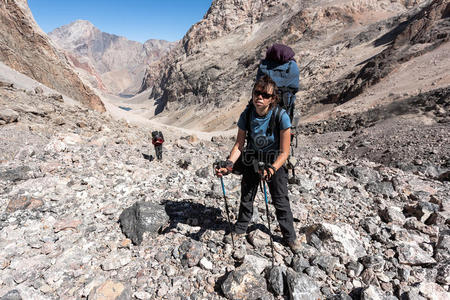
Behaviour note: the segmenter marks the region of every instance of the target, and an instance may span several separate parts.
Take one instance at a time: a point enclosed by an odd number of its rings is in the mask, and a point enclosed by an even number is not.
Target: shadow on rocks
[[[199,241],[203,234],[208,230],[212,230],[216,231],[223,230],[228,230],[228,223],[223,217],[220,209],[213,207],[208,207],[202,204],[189,202],[190,201],[181,201],[177,202],[168,200],[164,202],[166,212],[169,217],[169,225],[160,233],[164,234],[175,228],[179,228],[179,224],[185,224],[191,227],[199,227],[200,229],[196,232],[188,232],[185,234],[195,240]]]
[[[147,155],[149,154],[142,153],[144,159],[149,161],[153,161],[154,159],[155,158],[151,155]]]
[[[257,230],[259,230],[263,232],[269,236],[272,235],[273,241],[282,244],[286,244],[283,239],[282,236],[276,233],[272,227],[272,232],[268,229],[267,224],[257,223],[252,223],[254,224],[250,224],[247,230],[248,235],[249,234],[254,231]],[[272,221],[272,226],[275,226],[274,222],[278,222],[276,221]]]
[[[214,290],[218,295],[225,296],[225,295],[222,289],[222,285],[228,277],[229,276],[231,272],[229,271],[228,270],[225,274],[217,278],[217,279],[214,286]]]
[[[156,100],[155,99],[155,103],[156,107],[154,113],[155,116],[159,114],[163,111],[167,104],[167,99],[166,101],[165,97],[161,97]]]

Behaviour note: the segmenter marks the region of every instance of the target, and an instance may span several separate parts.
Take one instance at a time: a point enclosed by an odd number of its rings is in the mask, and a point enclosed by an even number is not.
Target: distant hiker
[[[161,131],[153,131],[152,134],[152,144],[153,144],[155,149],[156,157],[158,160],[162,160],[162,144],[164,143],[164,139],[163,135]]]
[[[294,140],[297,142],[297,137],[294,122],[294,113],[296,96],[295,95],[299,89],[299,69],[294,58],[295,54],[291,48],[282,44],[274,44],[267,49],[266,56],[260,63],[257,73],[256,80],[265,75],[268,75],[274,81],[278,88],[279,106],[285,110],[289,116],[291,124],[291,155],[287,160],[287,167],[292,170],[292,178],[288,181],[292,183],[298,182],[295,175]]]
[[[276,83],[266,75],[259,78],[254,85],[252,93],[252,105],[247,106],[240,116],[238,123],[238,134],[234,145],[227,160],[221,162],[215,170],[218,177],[232,173],[242,174],[240,207],[238,218],[233,232],[235,239],[243,238],[253,214],[253,204],[260,181],[260,174],[258,170],[258,163],[263,162],[266,166],[261,175],[267,180],[272,200],[276,210],[276,214],[284,240],[294,253],[298,253],[302,246],[297,239],[293,224],[293,217],[289,202],[287,185],[288,177],[287,170],[284,165],[289,155],[290,149],[290,130],[291,124],[290,119],[286,111],[278,106],[278,99]],[[247,145],[244,151],[244,144],[247,138]]]

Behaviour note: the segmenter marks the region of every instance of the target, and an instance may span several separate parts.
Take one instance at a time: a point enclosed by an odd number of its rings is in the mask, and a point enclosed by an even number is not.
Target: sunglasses
[[[255,97],[262,96],[262,97],[267,99],[273,97],[273,94],[271,94],[261,91],[255,90],[254,93]]]

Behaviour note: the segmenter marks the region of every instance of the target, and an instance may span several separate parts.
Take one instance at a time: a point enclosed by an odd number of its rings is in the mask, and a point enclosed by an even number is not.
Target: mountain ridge
[[[69,56],[75,58],[74,64],[82,70],[87,71],[85,78],[95,87],[113,94],[134,94],[141,83],[144,74],[145,66],[155,60],[157,60],[172,48],[176,42],[169,42],[162,40],[149,39],[145,43],[129,40],[125,37],[100,31],[100,30],[87,20],[77,20],[73,22],[55,29],[47,35],[60,47],[69,53]]]
[[[48,37],[42,31],[36,23],[31,13],[25,0],[13,0],[11,1],[1,1],[0,6],[0,60],[14,69],[60,92],[69,96],[94,109],[101,111],[105,111],[103,104],[94,91],[84,84],[73,70],[66,56],[58,50]]]
[[[405,22],[433,3],[440,3],[440,9],[445,11],[448,4],[444,1],[312,1],[271,1],[259,18],[252,19],[243,13],[234,13],[241,10],[245,12],[245,7],[230,1],[214,1],[204,20],[192,26],[183,39],[181,44],[170,53],[161,63],[149,66],[141,91],[148,88],[152,90],[151,99],[167,110],[160,115],[160,119],[176,124],[186,105],[198,105],[199,113],[191,118],[192,126],[199,126],[194,119],[200,115],[207,121],[209,114],[219,115],[217,124],[225,123],[226,128],[231,128],[238,112],[231,121],[228,115],[221,116],[222,106],[238,106],[242,108],[249,94],[259,60],[263,58],[265,49],[273,43],[278,42],[285,43],[295,50],[301,73],[301,81],[302,89],[298,94],[299,103],[298,118],[306,119],[318,112],[332,109],[340,104],[315,98],[333,98],[334,93],[344,93],[348,99],[359,100],[362,90],[358,86],[358,78],[350,80],[351,76],[356,76],[364,66],[372,64],[371,57],[381,53],[388,45],[374,42],[393,30],[402,31]],[[204,122],[203,130],[214,130],[216,124]],[[216,19],[213,7],[218,7],[224,9]],[[440,19],[445,23],[448,17],[443,15],[432,21],[437,24]],[[426,52],[417,52],[415,56],[409,56],[414,61],[417,57]],[[391,70],[400,67],[405,60],[401,60]],[[428,83],[421,90],[426,91],[431,89]],[[337,91],[346,87],[354,92]],[[233,97],[229,97],[226,91],[234,91]],[[449,83],[444,80],[439,83],[441,87]],[[232,15],[231,21],[222,15]],[[380,80],[373,80],[375,88]],[[403,49],[397,49],[400,58]],[[228,34],[228,28],[232,28],[231,34]],[[443,38],[441,43],[446,43],[447,39]],[[418,81],[419,86],[426,83]],[[190,126],[189,121],[182,124]],[[448,31],[443,27],[443,34]],[[210,37],[208,32],[214,32]],[[371,69],[366,67],[365,72]],[[205,31],[202,26],[209,29]]]

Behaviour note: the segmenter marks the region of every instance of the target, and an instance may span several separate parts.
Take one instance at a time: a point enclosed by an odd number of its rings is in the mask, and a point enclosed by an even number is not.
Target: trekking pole
[[[221,181],[221,184],[224,197],[225,203],[225,208],[227,216],[229,228],[231,236],[233,251],[234,249],[234,237],[232,229],[230,217],[226,194],[223,180],[223,176],[220,177]]]
[[[270,220],[269,215],[268,200],[266,186],[264,175],[264,173],[261,174],[260,188],[262,189],[261,186],[261,180],[262,182],[264,195],[266,210],[266,215],[268,223],[269,234],[270,238],[271,249],[272,257],[272,268],[274,265],[274,249],[272,236],[271,231]],[[261,171],[263,172],[264,170],[264,163],[260,162],[259,165]]]

